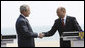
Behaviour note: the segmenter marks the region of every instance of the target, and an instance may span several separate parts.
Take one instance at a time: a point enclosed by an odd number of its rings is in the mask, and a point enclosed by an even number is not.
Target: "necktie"
[[[64,19],[62,19],[62,24],[64,27]]]

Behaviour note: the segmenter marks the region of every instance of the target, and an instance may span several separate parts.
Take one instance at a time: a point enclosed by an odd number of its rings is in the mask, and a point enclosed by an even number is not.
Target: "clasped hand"
[[[43,33],[39,33],[39,38],[43,38],[44,36],[44,34]]]

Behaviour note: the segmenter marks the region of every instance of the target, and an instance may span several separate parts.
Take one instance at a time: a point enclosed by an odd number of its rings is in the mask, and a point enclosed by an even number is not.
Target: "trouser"
[[[70,40],[66,41],[63,40],[63,38],[60,38],[60,47],[71,47],[71,43]]]

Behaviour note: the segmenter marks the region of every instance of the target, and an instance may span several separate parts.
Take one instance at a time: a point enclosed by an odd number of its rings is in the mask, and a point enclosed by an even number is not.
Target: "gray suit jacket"
[[[16,22],[16,30],[18,37],[18,46],[21,47],[35,47],[34,38],[38,37],[38,34],[33,32],[33,31],[29,23],[29,22],[24,16],[20,15]]]

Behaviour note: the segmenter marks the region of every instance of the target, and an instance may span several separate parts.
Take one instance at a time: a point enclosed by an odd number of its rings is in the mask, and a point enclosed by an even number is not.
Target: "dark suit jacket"
[[[21,14],[17,20],[16,25],[16,29],[18,37],[18,46],[21,47],[34,47],[35,46],[34,39],[35,38],[39,35],[38,34],[33,32],[33,31],[29,23],[29,21],[23,16]]]
[[[63,32],[76,31],[82,31],[82,30],[77,21],[76,22],[76,18],[74,17],[67,16],[66,18],[66,22],[64,28],[62,25],[61,18],[56,19],[55,22],[50,31],[46,32],[42,32],[44,33],[46,37],[54,35],[57,30],[58,30],[60,37],[62,35],[62,31]]]

